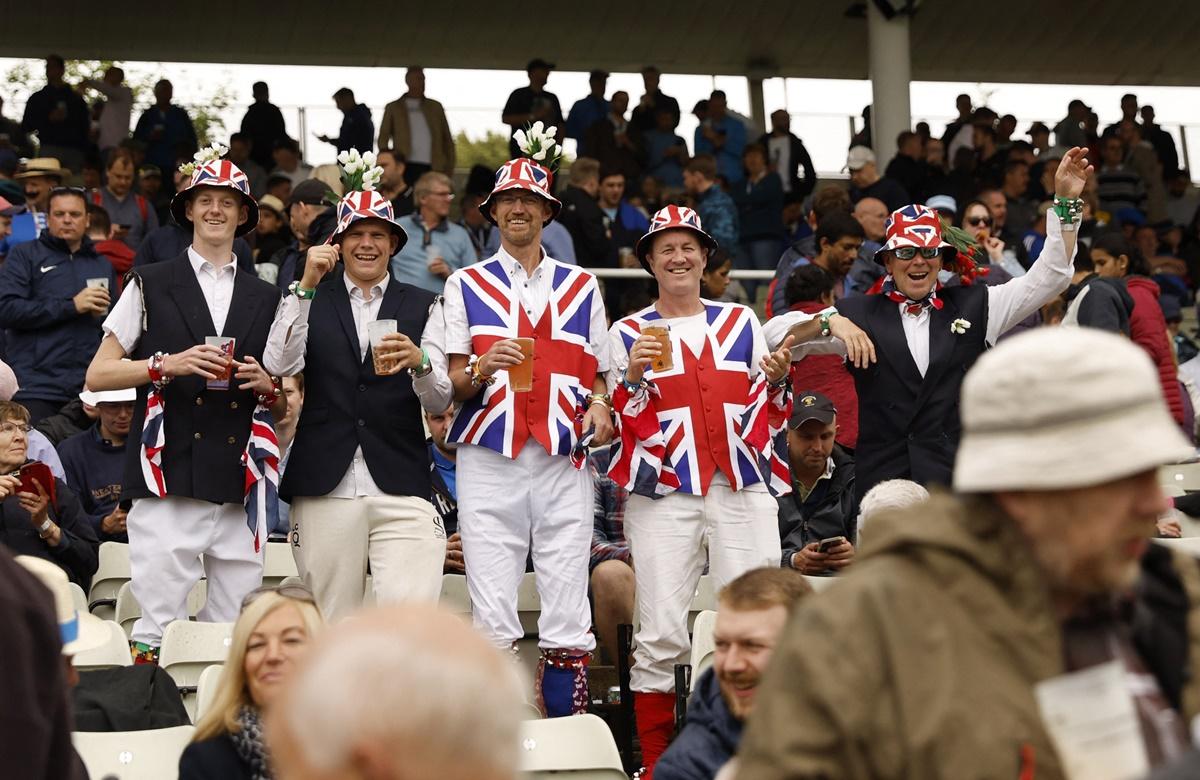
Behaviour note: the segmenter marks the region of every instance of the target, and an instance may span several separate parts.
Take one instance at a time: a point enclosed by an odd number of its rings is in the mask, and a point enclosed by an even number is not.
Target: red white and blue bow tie
[[[937,295],[937,289],[941,287],[939,283],[926,297],[920,300],[915,300],[898,291],[893,278],[889,275],[885,280],[881,291],[888,299],[896,303],[904,305],[906,314],[917,316],[924,310],[932,308],[940,311],[945,303]]]

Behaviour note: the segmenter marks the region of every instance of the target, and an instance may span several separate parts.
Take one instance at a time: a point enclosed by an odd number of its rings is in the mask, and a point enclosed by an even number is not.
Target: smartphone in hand
[[[824,539],[821,540],[818,545],[818,552],[822,553],[826,553],[838,546],[847,541],[845,536],[837,536]]]

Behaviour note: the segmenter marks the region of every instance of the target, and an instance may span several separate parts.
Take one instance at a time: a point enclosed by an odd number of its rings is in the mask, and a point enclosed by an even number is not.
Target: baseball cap
[[[826,426],[833,421],[837,413],[836,409],[832,401],[824,395],[815,391],[804,391],[797,394],[794,402],[789,424],[790,429],[796,429],[809,420],[816,420]]]
[[[136,401],[136,391],[133,387],[129,389],[102,391],[94,391],[84,390],[79,393],[80,400],[85,404],[91,406],[96,406],[102,403],[124,403]]]
[[[0,216],[11,217],[24,212],[26,207],[22,205],[15,205],[0,195]]]
[[[536,69],[541,69],[554,70],[556,65],[541,58],[534,58],[527,63],[526,68],[526,72],[528,73]]]
[[[319,205],[326,205],[326,196],[329,191],[328,186],[322,182],[315,179],[308,179],[295,185],[288,200],[288,206],[300,203]]]
[[[162,178],[162,172],[159,166],[154,164],[143,164],[138,170],[139,178],[154,177]]]
[[[926,203],[926,207],[934,210],[940,213],[945,212],[952,216],[957,215],[957,205],[956,201],[952,196],[944,194],[930,196]]]
[[[847,162],[844,170],[855,171],[859,170],[867,164],[876,162],[876,157],[873,151],[868,147],[859,145],[850,148],[847,157]]]
[[[1030,137],[1037,133],[1050,133],[1050,128],[1044,123],[1040,121],[1034,121],[1027,132]]]

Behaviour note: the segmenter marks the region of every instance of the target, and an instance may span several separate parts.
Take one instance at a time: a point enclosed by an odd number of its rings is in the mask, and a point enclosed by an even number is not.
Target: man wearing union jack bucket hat
[[[1006,332],[1062,293],[1071,282],[1073,256],[1082,207],[1079,197],[1092,170],[1081,148],[1066,152],[1056,175],[1055,208],[1047,216],[1047,240],[1042,254],[1026,275],[996,286],[977,284],[974,257],[980,250],[966,233],[946,225],[926,206],[912,205],[893,211],[886,225],[886,241],[874,257],[888,272],[870,295],[842,298],[835,307],[815,315],[791,312],[775,317],[764,328],[769,342],[778,343],[788,334],[794,337],[793,360],[815,352],[839,351],[847,355],[859,398],[860,435],[856,452],[856,489],[859,499],[876,483],[901,477],[921,483],[949,485],[959,437],[958,398],[963,376],[979,356]],[[962,285],[942,287],[937,277],[944,268],[959,275]]]
[[[177,259],[136,269],[102,327],[106,335],[88,371],[87,384],[92,391],[138,388],[132,429],[142,431],[138,447],[129,446],[121,499],[133,501],[127,517],[133,592],[143,610],[131,633],[137,662],[154,662],[166,623],[187,618],[186,603],[189,591],[203,575],[208,577],[208,600],[198,619],[226,623],[236,619],[244,595],[261,584],[263,543],[277,513],[278,449],[271,420],[287,408],[278,384],[262,366],[269,331],[280,294],[274,286],[238,268],[233,251],[234,238],[255,228],[258,211],[244,172],[223,157],[225,148],[215,145],[197,153],[193,162],[180,169],[190,178],[171,203],[178,223],[192,226],[192,243]]]
[[[442,299],[427,290],[395,280],[390,273],[391,259],[408,238],[395,219],[391,202],[375,188],[382,173],[372,153],[350,150],[339,155],[345,195],[336,201],[337,226],[326,243],[308,248],[303,275],[281,304],[267,350],[267,368],[286,377],[305,371],[305,400],[281,485],[281,496],[291,503],[291,537],[296,563],[327,619],[337,619],[362,606],[368,561],[377,602],[438,601],[447,544],[446,534],[431,499],[430,464],[422,424],[422,408],[437,415],[451,405],[452,387],[445,370]]]
[[[654,215],[648,232],[636,243],[636,256],[657,281],[660,296],[653,305],[615,323],[610,332],[612,363],[609,378],[615,408],[621,416],[621,435],[612,455],[609,477],[629,491],[624,527],[633,559],[639,623],[631,682],[644,763],[651,773],[673,730],[674,664],[689,651],[687,613],[704,565],[707,539],[709,571],[718,589],[750,569],[778,565],[781,557],[774,492],[789,493],[785,461],[779,455],[790,408],[787,347],[769,353],[755,313],[744,305],[701,299],[700,282],[708,255],[718,248],[693,209],[668,205]]]
[[[508,161],[498,169],[492,191],[479,209],[499,229],[500,249],[490,258],[452,273],[445,285],[449,371],[460,405],[446,438],[456,443],[459,526],[475,625],[497,646],[514,648],[524,633],[517,615],[517,591],[531,550],[542,607],[539,628],[540,659],[536,683],[540,705],[549,716],[569,715],[587,710],[587,665],[594,646],[587,590],[592,522],[593,486],[586,464],[588,444],[605,444],[612,435],[611,401],[604,386],[609,354],[604,307],[597,281],[589,271],[550,258],[540,244],[543,227],[555,218],[561,206],[552,193],[553,174],[560,152],[551,129],[538,123],[514,136],[524,155]]]

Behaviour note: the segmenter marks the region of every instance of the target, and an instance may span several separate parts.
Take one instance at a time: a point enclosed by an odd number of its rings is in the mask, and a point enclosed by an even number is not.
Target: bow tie
[[[890,276],[886,278],[881,292],[890,300],[896,303],[904,305],[904,311],[911,316],[919,316],[923,310],[932,309],[941,310],[945,302],[937,297],[937,286],[924,298],[918,301],[910,298],[897,290],[893,279]]]

